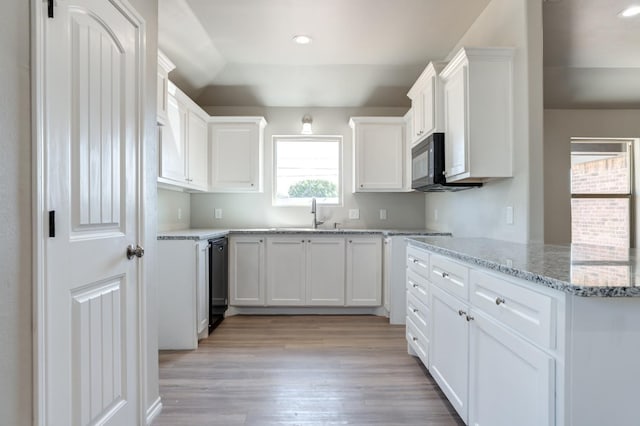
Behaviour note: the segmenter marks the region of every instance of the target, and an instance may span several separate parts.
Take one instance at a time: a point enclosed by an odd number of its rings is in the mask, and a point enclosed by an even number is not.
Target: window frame
[[[576,137],[570,139],[570,144],[577,143],[594,143],[612,143],[627,144],[627,153],[629,164],[629,190],[625,193],[573,193],[572,183],[570,180],[570,199],[629,199],[628,219],[629,221],[629,236],[628,247],[635,247],[635,232],[636,228],[635,219],[635,208],[634,204],[635,200],[635,187],[634,185],[635,179],[634,139],[618,138],[582,138]],[[571,242],[573,245],[573,235],[571,235]],[[573,153],[570,147],[570,157]],[[573,226],[573,219],[571,218],[571,226]],[[570,215],[572,210],[570,209]]]
[[[344,199],[344,169],[343,165],[344,151],[344,143],[342,135],[272,135],[272,159],[271,163],[272,167],[272,206],[277,207],[307,207],[309,203],[305,202],[296,203],[284,202],[277,198],[277,178],[278,170],[277,159],[278,141],[288,141],[313,142],[338,142],[338,199],[337,203],[328,203],[318,201],[318,205],[337,207],[342,207]]]

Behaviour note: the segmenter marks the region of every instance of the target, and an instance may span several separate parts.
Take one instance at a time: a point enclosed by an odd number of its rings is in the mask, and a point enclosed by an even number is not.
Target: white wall
[[[462,46],[476,47],[481,46],[511,46],[516,48],[514,63],[514,137],[513,178],[486,183],[483,188],[454,193],[431,193],[426,196],[426,224],[429,228],[453,232],[454,236],[475,237],[486,237],[520,242],[541,241],[543,236],[542,145],[542,2],[527,0],[493,0],[486,8],[451,52],[450,57]],[[512,206],[514,211],[514,225],[506,225],[506,206]],[[434,212],[435,208],[439,211],[437,221]]]
[[[572,137],[635,138],[640,138],[640,110],[544,110],[544,117],[544,212],[545,216],[544,223],[545,242],[552,244],[563,244],[570,243],[571,237],[570,198],[570,142]],[[634,146],[636,178],[636,193],[638,188],[640,147],[637,142]],[[636,234],[640,218],[636,216]],[[640,215],[640,209],[636,208],[636,215]],[[636,236],[636,247],[639,240]]]
[[[191,194],[191,226],[224,228],[288,226],[310,226],[312,219],[309,207],[272,207],[272,135],[299,134],[303,115],[308,114],[312,115],[314,135],[343,135],[343,192],[344,202],[342,207],[332,207],[318,206],[318,219],[327,222],[324,226],[333,226],[333,222],[339,222],[341,227],[356,228],[391,228],[416,229],[424,227],[424,195],[420,193],[402,193],[352,194],[352,134],[348,123],[349,117],[370,115],[385,116],[401,116],[406,112],[406,108],[276,108],[204,107],[212,115],[264,115],[268,123],[265,130],[264,193],[258,194]],[[360,220],[348,220],[348,209],[360,208]],[[214,208],[223,208],[223,218],[217,221],[213,218]],[[379,209],[387,209],[388,220],[379,220]]]
[[[29,48],[30,26],[29,1],[11,1],[3,3],[0,19],[0,86],[0,128],[3,132],[0,147],[0,376],[0,423],[8,425],[30,425],[32,404],[32,327],[31,307],[32,287],[31,260],[31,143],[30,120],[30,53]]]
[[[158,189],[158,211],[157,218],[159,231],[168,231],[186,229],[190,228],[191,212],[191,197],[190,193],[180,191],[165,189]]]

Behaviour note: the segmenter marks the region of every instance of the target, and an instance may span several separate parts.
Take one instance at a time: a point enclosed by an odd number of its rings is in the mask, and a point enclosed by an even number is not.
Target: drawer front
[[[408,270],[412,271],[421,276],[428,279],[429,277],[429,254],[426,252],[409,245],[407,248],[407,266]]]
[[[523,287],[515,283],[484,272],[473,270],[471,274],[471,302],[504,325],[511,328],[541,347],[552,349],[556,347],[556,316],[557,304],[553,297]]]
[[[418,328],[425,336],[429,335],[428,328],[429,323],[428,322],[429,314],[427,306],[422,303],[410,293],[407,298],[407,316]]]
[[[407,270],[407,290],[408,294],[412,295],[424,304],[428,306],[429,302],[428,296],[429,288],[428,281],[411,270]]]
[[[469,296],[469,268],[461,264],[441,256],[432,255],[430,259],[430,273],[429,277],[432,283],[436,284],[441,288],[458,297],[466,301]]]
[[[413,349],[425,366],[428,368],[429,362],[428,356],[429,346],[429,342],[425,336],[419,331],[417,326],[412,322],[410,318],[407,318],[406,325],[406,338],[409,346]]]

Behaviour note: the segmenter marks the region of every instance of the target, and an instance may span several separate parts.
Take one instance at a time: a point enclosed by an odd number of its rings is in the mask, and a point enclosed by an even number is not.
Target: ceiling
[[[444,59],[491,0],[159,0],[159,46],[177,65],[170,78],[201,105],[220,106],[319,106],[342,107],[409,106],[407,92],[428,61]],[[616,16],[632,0],[547,0],[544,4],[544,46],[545,106],[560,108],[640,108],[640,17],[624,20]],[[301,46],[293,43],[292,36],[305,33],[313,37],[311,45]]]

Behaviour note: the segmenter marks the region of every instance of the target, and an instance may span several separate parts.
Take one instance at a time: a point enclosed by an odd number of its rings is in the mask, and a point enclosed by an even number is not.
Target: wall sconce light
[[[302,119],[302,123],[303,123],[302,127],[301,134],[306,135],[310,135],[313,133],[311,128],[312,120],[311,116],[307,115],[303,115],[305,116]]]

